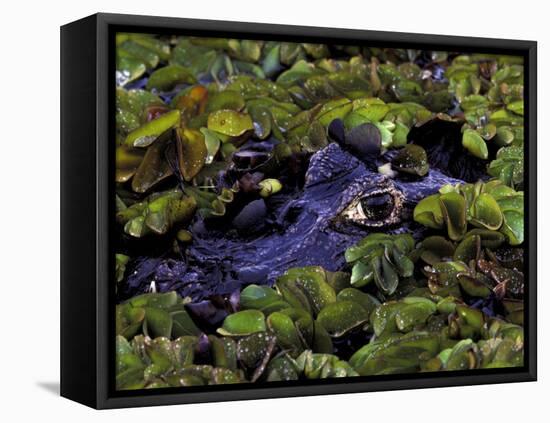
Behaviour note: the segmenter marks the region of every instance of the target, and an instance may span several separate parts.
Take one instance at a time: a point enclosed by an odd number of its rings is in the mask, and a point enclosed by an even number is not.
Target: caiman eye
[[[382,193],[359,199],[358,206],[357,204],[359,214],[361,214],[367,219],[373,221],[379,221],[388,218],[392,212],[395,206],[394,201],[394,197],[388,193]]]
[[[340,215],[352,223],[368,227],[380,227],[392,225],[398,223],[400,218],[403,201],[403,194],[399,191],[391,187],[371,191],[363,194],[351,202],[351,203]]]

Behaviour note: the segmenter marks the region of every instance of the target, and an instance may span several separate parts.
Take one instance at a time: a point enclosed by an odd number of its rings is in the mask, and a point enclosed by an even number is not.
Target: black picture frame
[[[329,394],[513,382],[535,381],[537,376],[537,323],[536,252],[537,227],[536,186],[537,44],[533,41],[526,41],[280,25],[111,14],[98,13],[61,27],[61,395],[97,409]],[[112,232],[114,210],[114,151],[109,142],[114,129],[114,34],[118,31],[146,32],[258,39],[297,40],[359,44],[407,47],[436,50],[481,51],[491,53],[522,55],[525,60],[525,128],[526,168],[525,181],[526,267],[525,364],[522,368],[497,369],[338,379],[307,383],[272,382],[261,385],[214,386],[191,388],[174,388],[134,391],[114,391],[114,315],[112,282],[114,263]]]

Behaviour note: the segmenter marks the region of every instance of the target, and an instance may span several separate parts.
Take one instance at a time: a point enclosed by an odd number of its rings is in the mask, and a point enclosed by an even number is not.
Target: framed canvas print
[[[61,28],[61,190],[61,270],[61,395],[93,407],[105,408],[525,381],[536,380],[536,42],[104,14],[96,14]]]

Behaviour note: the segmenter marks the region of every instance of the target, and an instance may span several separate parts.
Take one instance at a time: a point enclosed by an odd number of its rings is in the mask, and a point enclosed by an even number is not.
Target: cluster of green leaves
[[[124,225],[125,232],[134,237],[138,238],[151,233],[164,234],[170,229],[176,225],[189,222],[195,211],[196,207],[196,202],[193,196],[187,196],[179,190],[173,190],[166,192],[160,192],[152,194],[143,201],[135,203],[129,207],[121,202],[117,211],[116,219],[120,223]]]
[[[170,38],[143,34],[118,33],[117,38],[117,62],[116,121],[117,125],[116,180],[119,185],[119,204],[130,209],[149,200],[144,198],[169,181],[186,187],[186,193],[192,193],[202,216],[224,216],[227,203],[232,201],[231,193],[213,192],[212,181],[218,171],[228,167],[233,153],[248,139],[264,140],[272,136],[282,142],[273,153],[275,164],[282,166],[289,156],[302,152],[315,152],[328,144],[327,127],[334,119],[342,119],[347,131],[365,124],[372,124],[383,149],[403,147],[407,142],[407,134],[412,126],[428,119],[436,112],[449,109],[451,97],[445,83],[426,78],[421,68],[410,62],[412,52],[309,44],[187,37]],[[147,229],[147,225],[130,232],[131,224],[121,219],[129,235],[165,233]],[[427,170],[425,164],[406,171],[424,174]],[[145,80],[143,88],[127,88],[141,78]],[[445,60],[444,56],[434,54],[434,60]],[[337,50],[342,59],[330,58]],[[263,190],[264,195],[273,195],[273,190]],[[398,62],[381,61],[390,56]]]
[[[376,233],[368,236],[352,247],[347,249],[345,255],[346,261],[353,264],[351,279],[351,285],[355,287],[362,287],[374,281],[381,292],[386,295],[392,295],[397,289],[400,278],[412,277],[415,265],[407,255],[414,249],[414,240],[411,235],[407,234],[393,236],[381,233]]]
[[[472,155],[485,160],[489,158],[489,146],[493,145],[499,148],[496,159],[490,163],[488,173],[498,178],[511,187],[522,186],[523,180],[524,105],[524,78],[523,59],[519,57],[472,54],[455,57],[445,73],[449,81],[449,89],[458,101],[463,112],[466,123],[463,130],[462,144]]]
[[[160,388],[174,386],[195,386],[199,385],[237,383],[245,381],[244,375],[240,372],[230,368],[227,363],[223,366],[193,364],[198,338],[191,336],[184,336],[172,341],[164,337],[153,339],[139,334],[129,342],[124,336],[117,336],[116,341],[116,385],[119,390]]]
[[[478,182],[474,184],[446,185],[440,188],[439,193],[426,197],[418,203],[414,210],[414,220],[430,228],[439,229],[447,228],[448,237],[454,241],[463,239],[466,233],[469,225],[492,231],[498,231],[505,235],[510,245],[518,245],[523,243],[524,237],[524,198],[523,191],[516,191],[499,180],[492,180],[486,183]]]
[[[117,306],[117,385],[119,389],[132,389],[228,383],[307,379],[395,373],[519,366],[523,359],[523,330],[521,326],[488,316],[478,309],[467,306],[458,293],[456,297],[443,290],[432,292],[432,287],[418,286],[402,298],[381,303],[374,294],[364,291],[369,285],[359,289],[351,285],[350,275],[342,272],[328,272],[319,267],[293,268],[278,279],[274,287],[250,285],[241,291],[238,311],[230,312],[215,332],[185,309],[187,301],[174,293],[141,295]],[[335,347],[336,343],[357,337],[361,332],[371,341],[359,344],[348,361],[338,358]],[[387,240],[387,248],[396,245]]]
[[[361,348],[349,360],[350,365],[361,375],[394,374],[420,371],[447,371],[486,368],[514,367],[523,365],[523,329],[519,326],[496,320],[486,322],[480,311],[457,305],[455,313],[451,318],[458,316],[458,320],[464,325],[459,328],[473,336],[458,340],[442,336],[433,331],[419,330],[403,334],[395,332],[379,338]],[[437,309],[438,305],[426,303],[423,298],[415,299],[410,297],[404,305],[394,304],[394,310],[386,313],[395,313],[396,321],[402,324],[408,324],[407,318],[411,318],[411,323],[430,315],[431,310]],[[407,312],[415,301],[426,306],[421,307],[417,305],[414,313]],[[438,314],[431,314],[430,322],[436,322]]]
[[[369,123],[377,128],[383,149],[405,147],[409,127],[427,120],[435,113],[448,111],[453,97],[458,100],[466,122],[463,139],[464,147],[474,155],[488,159],[488,140],[502,147],[487,172],[512,187],[521,186],[523,181],[523,70],[521,60],[514,57],[479,55],[460,55],[449,61],[448,54],[432,51],[430,60],[444,68],[447,81],[426,77],[426,71],[412,62],[421,52],[412,50],[378,49],[227,39],[208,39],[191,37],[161,38],[150,35],[119,33],[117,37],[117,73],[132,76],[121,81],[117,90],[117,182],[129,185],[134,193],[145,194],[176,172],[189,185],[200,186],[203,215],[217,216],[225,214],[225,196],[220,197],[209,188],[212,176],[228,165],[231,155],[245,139],[263,140],[272,135],[287,144],[278,150],[278,156],[283,158],[297,151],[313,152],[327,145],[327,126],[336,119],[342,119],[347,130]],[[409,150],[394,168],[422,176],[427,172],[427,158]],[[128,83],[147,75],[146,89],[123,89]],[[168,104],[158,95],[169,91],[172,98]],[[331,49],[339,51],[343,59],[331,59]],[[412,155],[415,159],[413,165],[403,166]],[[120,201],[132,204],[134,200],[125,198]]]
[[[128,339],[132,339],[135,335],[142,334],[152,338],[159,337],[176,338],[187,335],[197,335],[201,333],[192,320],[185,309],[185,304],[189,301],[178,296],[174,291],[164,293],[152,293],[140,295],[133,298],[116,306],[116,331],[117,335],[123,336]]]

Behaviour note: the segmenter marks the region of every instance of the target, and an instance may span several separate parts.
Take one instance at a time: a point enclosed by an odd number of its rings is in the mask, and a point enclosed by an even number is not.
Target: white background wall
[[[5,0],[2,4],[1,18],[0,113],[0,224],[0,415],[3,422],[73,420],[79,423],[98,420],[105,421],[157,422],[164,421],[283,422],[436,421],[444,423],[472,421],[517,422],[538,414],[538,421],[547,419],[549,382],[548,333],[550,297],[547,264],[550,250],[546,243],[550,238],[550,225],[545,223],[549,213],[550,153],[549,121],[550,37],[548,14],[542,1],[437,0],[433,1],[394,0],[390,1],[308,1],[286,0],[245,2],[238,0],[177,1],[110,0],[57,2],[45,1]],[[375,393],[122,410],[97,412],[58,397],[59,363],[59,26],[98,11],[335,27],[538,40],[539,44],[539,255],[539,382],[533,383]]]

